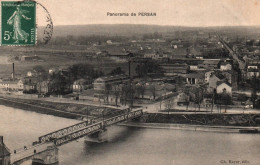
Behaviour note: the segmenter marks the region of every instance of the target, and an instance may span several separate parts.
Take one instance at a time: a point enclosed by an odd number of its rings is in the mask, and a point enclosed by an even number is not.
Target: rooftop
[[[119,75],[105,76],[97,78],[95,81],[99,80],[100,81],[109,81],[118,80],[123,79],[121,80],[125,79],[129,79],[129,76],[128,76],[124,74],[121,74]]]
[[[218,65],[220,61],[221,60],[204,60],[203,64],[216,65]]]

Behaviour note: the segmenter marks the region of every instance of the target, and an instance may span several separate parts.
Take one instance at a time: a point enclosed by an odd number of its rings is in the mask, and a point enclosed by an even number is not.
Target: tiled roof
[[[95,80],[99,80],[102,79],[104,81],[110,81],[124,79],[128,79],[129,77],[129,76],[123,74],[119,75],[107,76],[100,77]]]
[[[204,60],[203,64],[217,65],[218,64],[220,60]]]
[[[217,86],[219,86],[224,83],[231,87],[231,84],[227,82],[219,81],[217,82]]]
[[[15,81],[9,80],[3,80],[2,83],[5,84],[17,84],[18,82],[18,80],[13,80]]]
[[[187,73],[186,78],[204,78],[204,74],[196,73],[190,73],[192,74],[188,74]]]

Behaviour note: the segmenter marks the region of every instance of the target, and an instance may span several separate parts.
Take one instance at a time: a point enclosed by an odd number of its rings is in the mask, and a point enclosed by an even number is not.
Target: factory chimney
[[[12,79],[15,79],[15,72],[14,67],[14,63],[12,63],[12,76],[11,74]]]

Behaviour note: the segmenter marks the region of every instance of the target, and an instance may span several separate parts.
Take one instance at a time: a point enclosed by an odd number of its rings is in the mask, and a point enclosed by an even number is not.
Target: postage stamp
[[[1,12],[2,10],[1,17],[1,44],[4,45],[35,45],[36,43],[36,3],[33,1],[2,1],[1,4]]]

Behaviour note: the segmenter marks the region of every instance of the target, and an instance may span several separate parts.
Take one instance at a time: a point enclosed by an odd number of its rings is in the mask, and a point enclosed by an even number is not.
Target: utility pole
[[[211,113],[213,113],[214,101],[215,94],[213,90],[212,101]]]
[[[131,61],[129,59],[128,64],[128,68],[129,76],[131,79]]]

